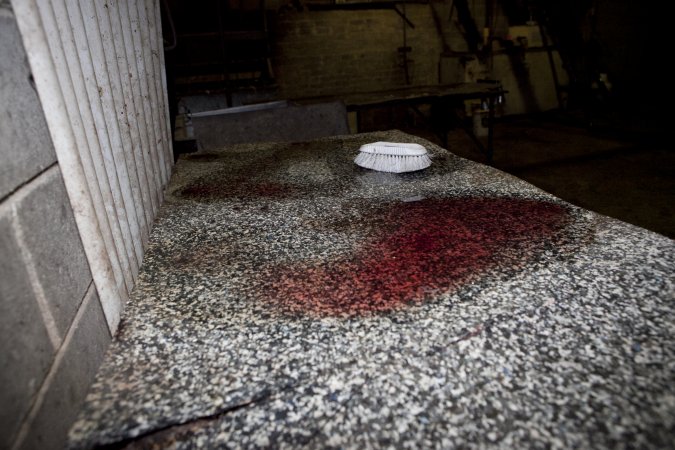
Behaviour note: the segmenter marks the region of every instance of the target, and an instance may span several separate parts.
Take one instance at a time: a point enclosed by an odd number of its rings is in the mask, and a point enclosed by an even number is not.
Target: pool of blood
[[[384,312],[425,301],[432,301],[436,295],[460,289],[463,284],[481,279],[498,270],[505,271],[521,270],[549,244],[555,243],[570,219],[568,211],[563,206],[535,200],[507,198],[453,198],[449,199],[429,199],[417,202],[389,204],[379,211],[380,216],[369,223],[355,224],[370,230],[368,238],[363,240],[352,254],[335,259],[297,263],[276,268],[266,287],[266,298],[289,313],[341,316],[356,316]]]

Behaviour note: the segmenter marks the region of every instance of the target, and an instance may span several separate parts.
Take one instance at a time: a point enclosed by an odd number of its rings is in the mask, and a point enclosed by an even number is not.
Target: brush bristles
[[[383,172],[400,173],[421,170],[430,166],[431,160],[426,150],[423,146],[417,144],[378,142],[371,144],[367,144],[361,147],[359,155],[355,158],[354,162],[361,167]]]
[[[431,166],[431,160],[427,154],[421,155],[390,155],[364,152],[360,152],[355,159],[356,164],[362,167],[378,171],[385,172],[400,173],[421,170]]]

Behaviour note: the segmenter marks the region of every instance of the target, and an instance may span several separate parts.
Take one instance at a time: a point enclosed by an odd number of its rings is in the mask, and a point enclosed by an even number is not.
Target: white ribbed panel
[[[159,4],[156,0],[11,0],[22,35],[37,88],[94,279],[111,332],[116,330],[123,306],[136,280],[153,221],[162,202],[164,189],[168,183],[173,162],[170,135]]]

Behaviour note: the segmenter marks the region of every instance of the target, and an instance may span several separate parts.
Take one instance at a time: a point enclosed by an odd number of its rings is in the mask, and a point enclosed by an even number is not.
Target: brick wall
[[[287,10],[280,13],[274,28],[274,66],[283,99],[390,89],[405,86],[405,76],[397,48],[403,46],[403,21],[392,9],[307,11]],[[505,114],[517,114],[551,109],[558,106],[547,55],[539,47],[528,50],[521,67],[514,68],[508,56],[498,50],[493,59],[484,64],[472,57],[458,20],[458,11],[451,11],[452,2],[434,2],[430,4],[407,4],[405,13],[415,27],[407,29],[407,45],[411,47],[410,79],[412,85],[461,82],[490,77],[500,80],[509,93],[506,97]],[[505,38],[509,33],[509,21],[498,6],[493,19],[494,34]],[[486,2],[469,2],[469,8],[480,33],[485,25]],[[558,74],[563,85],[567,79],[556,54]],[[441,26],[440,36],[434,19],[434,12]],[[444,54],[444,46],[453,52]]]
[[[281,13],[276,28],[274,55],[275,76],[285,97],[302,97],[388,89],[405,85],[405,75],[397,48],[403,46],[403,20],[392,10],[364,10],[306,11],[300,12],[292,10]],[[440,38],[436,32],[432,14],[429,5],[407,5],[406,12],[415,29],[407,28],[407,45],[411,47],[410,80],[413,85],[435,84],[438,80],[438,62],[442,47]]]
[[[46,449],[63,447],[67,431],[78,411],[110,340],[110,336],[81,242],[37,94],[34,89],[26,57],[13,14],[7,2],[0,2],[0,153],[0,314],[0,448]]]

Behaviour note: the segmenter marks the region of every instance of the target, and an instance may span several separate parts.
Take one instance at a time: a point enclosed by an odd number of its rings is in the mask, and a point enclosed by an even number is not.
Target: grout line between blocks
[[[18,207],[19,201],[15,201],[11,206],[11,219],[18,247],[19,247],[31,284],[34,293],[42,316],[43,322],[46,328],[54,350],[57,350],[61,344],[61,339],[56,322],[48,304],[44,290],[39,278],[33,257],[26,243],[25,237],[18,216]],[[54,170],[49,170],[40,174],[46,177]],[[56,171],[58,166],[52,166]]]
[[[13,196],[20,192],[23,188],[29,185],[34,181],[40,177],[45,173],[54,168],[52,167],[58,166],[58,162],[56,160],[47,166],[40,170],[29,178],[24,181],[7,193],[0,199],[0,203],[7,201]]]
[[[46,376],[36,395],[35,399],[20,428],[11,450],[18,450],[25,440],[30,430],[31,426],[38,414],[43,404],[47,393],[57,373],[66,352],[70,346],[74,334],[84,314],[96,291],[96,288],[92,280],[86,290],[83,299],[80,303],[80,306],[69,328]]]

